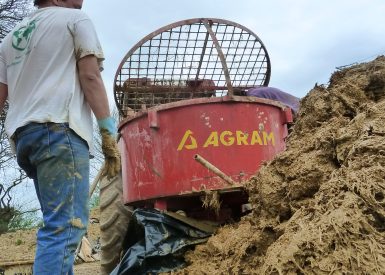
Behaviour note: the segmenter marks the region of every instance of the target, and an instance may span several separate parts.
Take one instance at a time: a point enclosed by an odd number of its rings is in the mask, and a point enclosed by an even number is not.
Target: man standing
[[[7,134],[15,148],[18,163],[33,180],[43,215],[44,226],[37,232],[37,246],[33,274],[73,274],[72,268],[75,250],[85,232],[88,221],[89,157],[93,150],[92,110],[97,119],[102,137],[102,147],[105,158],[104,174],[113,178],[120,170],[120,159],[115,140],[116,126],[110,114],[107,96],[100,73],[101,63],[104,58],[102,50],[92,23],[87,15],[80,11],[83,0],[35,0],[34,4],[39,8],[20,23],[4,39],[0,47],[0,112],[7,98],[9,105],[5,125]]]

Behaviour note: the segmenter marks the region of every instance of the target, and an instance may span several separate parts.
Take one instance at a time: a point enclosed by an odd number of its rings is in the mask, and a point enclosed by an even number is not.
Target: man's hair
[[[34,5],[37,6],[38,6],[46,2],[48,0],[34,0]]]

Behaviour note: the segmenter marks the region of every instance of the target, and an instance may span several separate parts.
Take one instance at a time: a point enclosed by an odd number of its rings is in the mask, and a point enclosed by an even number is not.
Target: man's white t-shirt
[[[81,58],[88,55],[93,55],[97,57],[100,67],[104,58],[102,49],[93,25],[88,16],[80,10],[57,7],[49,7],[36,10],[33,14],[24,20],[9,34],[5,37],[0,47],[0,82],[8,85],[8,95],[9,107],[5,123],[6,134],[11,137],[17,128],[32,122],[42,122],[69,123],[69,127],[87,142],[92,153],[93,150],[93,135],[91,110],[82,92],[78,76],[76,62]]]

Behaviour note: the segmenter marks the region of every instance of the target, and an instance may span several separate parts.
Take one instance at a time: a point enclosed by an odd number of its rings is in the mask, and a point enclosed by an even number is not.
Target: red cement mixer
[[[125,204],[135,207],[150,208],[173,211],[183,211],[188,217],[222,220],[231,217],[240,217],[242,205],[247,204],[248,197],[243,187],[244,182],[257,172],[261,164],[285,149],[285,139],[287,135],[287,124],[293,121],[291,109],[279,102],[255,97],[243,96],[247,90],[255,87],[268,85],[271,70],[269,56],[261,40],[250,30],[236,23],[225,20],[208,18],[200,18],[177,22],[164,27],[150,34],[137,43],[126,55],[118,68],[115,79],[115,98],[121,117],[119,132],[121,136],[119,144],[122,155],[123,198]],[[202,198],[210,193],[216,195],[220,205],[215,211],[202,206]]]
[[[191,225],[194,230],[198,228],[203,240],[216,229],[211,223],[238,219],[248,208],[248,195],[244,187],[245,182],[257,172],[263,162],[270,160],[278,153],[285,149],[285,139],[288,133],[287,124],[292,122],[292,113],[290,108],[280,102],[254,96],[253,88],[268,86],[271,71],[269,56],[261,40],[250,30],[236,23],[220,19],[201,18],[177,22],[162,28],[146,36],[129,51],[122,61],[116,73],[114,90],[116,103],[120,113],[119,142],[122,158],[122,176],[109,180],[104,178],[100,184],[100,202],[101,258],[102,274],[109,274],[120,261],[119,270],[131,262],[135,269],[137,261],[131,259],[143,259],[148,241],[154,246],[155,241],[168,251],[157,251],[159,257],[170,252],[163,238],[176,239],[175,232],[191,232],[195,243],[196,231],[186,230],[167,231],[166,221],[180,227]],[[153,230],[141,229],[137,231],[136,224],[144,215],[152,222],[158,220],[153,215],[161,216],[160,224],[153,227],[162,231],[155,236]],[[149,239],[137,232],[151,232]],[[185,241],[168,243],[172,248],[177,243],[185,245]]]

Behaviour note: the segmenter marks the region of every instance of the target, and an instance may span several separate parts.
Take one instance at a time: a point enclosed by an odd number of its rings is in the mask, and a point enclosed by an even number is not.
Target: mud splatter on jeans
[[[72,268],[74,260],[74,253],[86,230],[88,219],[89,166],[89,152],[87,143],[64,123],[32,123],[18,129],[14,136],[17,154],[17,160],[21,168],[25,170],[28,176],[33,179],[37,195],[43,214],[44,226],[37,232],[37,244],[34,268],[34,274],[73,274]]]

